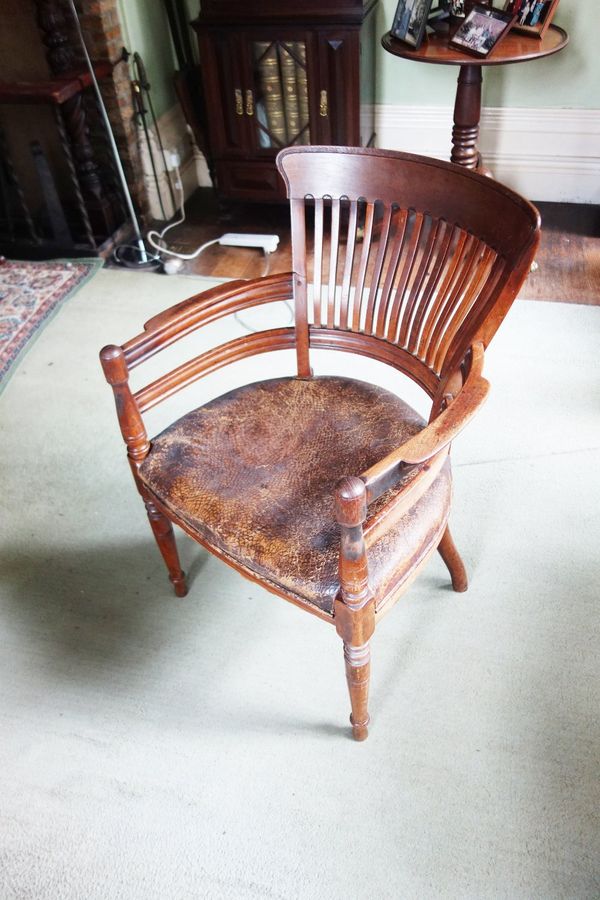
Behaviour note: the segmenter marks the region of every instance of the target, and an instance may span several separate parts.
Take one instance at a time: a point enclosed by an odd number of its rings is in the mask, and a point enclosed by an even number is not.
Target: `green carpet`
[[[599,896],[598,547],[600,543],[600,433],[597,356],[600,334],[600,308],[518,301],[493,344],[486,367],[493,391],[483,411],[453,447],[455,486],[453,530],[472,582],[466,595],[452,593],[444,565],[436,558],[377,630],[373,643],[371,730],[366,744],[351,741],[341,642],[332,628],[264,592],[181,536],[182,561],[192,577],[188,598],[174,599],[131,478],[108,389],[96,356],[102,344],[129,339],[156,312],[209,284],[204,280],[103,270],[55,315],[16,371],[0,400],[2,493],[0,497],[0,896],[40,900],[257,900],[403,900],[429,898],[593,898]],[[220,372],[149,414],[152,433],[178,412],[242,381],[290,373],[294,359],[285,353],[239,363],[229,374]],[[395,389],[401,380],[374,362],[321,352],[314,363],[317,373],[343,372]],[[206,346],[208,331],[170,349],[172,363]],[[214,338],[234,338],[241,326],[229,321],[210,327]]]

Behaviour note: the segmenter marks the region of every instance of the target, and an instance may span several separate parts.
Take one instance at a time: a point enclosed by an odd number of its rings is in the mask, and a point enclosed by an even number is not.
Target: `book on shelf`
[[[264,100],[267,127],[273,139],[283,147],[287,144],[287,135],[284,106],[282,84],[279,61],[278,48],[276,42],[255,42],[255,55],[257,62],[259,84]]]
[[[295,143],[300,129],[299,100],[296,73],[296,60],[292,54],[297,54],[298,42],[293,42],[288,45],[282,42],[278,46],[281,74],[283,101],[287,139],[288,144]]]
[[[259,132],[261,145],[310,144],[308,86],[305,42],[255,42],[256,76],[259,90],[256,107],[257,120],[262,127]]]
[[[297,59],[295,63],[296,88],[298,100],[299,128],[302,132],[296,143],[304,145],[310,144],[309,117],[308,87],[306,54],[306,47],[304,42],[296,42],[294,45]]]

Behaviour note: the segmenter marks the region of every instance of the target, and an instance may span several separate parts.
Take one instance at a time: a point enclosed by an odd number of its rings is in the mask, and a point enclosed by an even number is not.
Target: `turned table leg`
[[[473,170],[480,168],[480,156],[477,146],[481,108],[481,91],[482,79],[481,66],[469,64],[460,67],[454,113],[454,124],[452,132],[452,143],[451,162]]]

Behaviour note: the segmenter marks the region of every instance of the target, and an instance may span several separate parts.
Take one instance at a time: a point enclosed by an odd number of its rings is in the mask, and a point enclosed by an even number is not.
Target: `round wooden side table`
[[[382,44],[385,50],[398,57],[429,64],[460,66],[454,112],[454,126],[452,132],[452,144],[451,161],[470,169],[482,169],[480,154],[477,147],[481,109],[482,67],[487,66],[502,65],[529,61],[549,56],[563,49],[569,41],[566,30],[551,24],[542,39],[525,36],[511,31],[488,57],[479,59],[448,46],[448,34],[435,34],[427,38],[417,51],[395,38],[388,32],[382,37]]]

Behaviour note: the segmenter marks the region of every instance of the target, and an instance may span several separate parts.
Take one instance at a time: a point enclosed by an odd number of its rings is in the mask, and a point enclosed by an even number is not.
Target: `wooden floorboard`
[[[537,260],[538,268],[532,272],[520,295],[526,299],[549,300],[596,305],[600,305],[600,208],[596,206],[550,203],[538,203],[542,218],[542,238]]]
[[[182,271],[188,274],[200,274],[213,277],[252,278],[268,273],[284,272],[291,270],[291,252],[288,209],[284,204],[275,206],[250,204],[232,206],[226,219],[220,218],[212,190],[198,190],[188,203],[186,222],[169,232],[170,248],[183,253],[192,253],[198,246],[227,232],[275,233],[281,238],[278,250],[265,259],[260,251],[254,249],[213,246],[208,248],[195,260],[186,262]],[[537,267],[531,274],[519,296],[528,299],[600,305],[600,207],[570,204],[538,203],[542,218],[542,239],[537,258]]]

